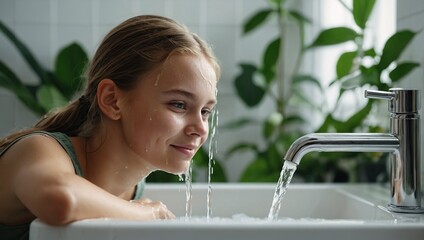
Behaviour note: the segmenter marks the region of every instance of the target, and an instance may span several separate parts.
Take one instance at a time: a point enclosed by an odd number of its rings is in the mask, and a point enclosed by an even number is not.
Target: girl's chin
[[[177,166],[171,166],[169,165],[165,168],[167,169],[161,169],[164,171],[171,174],[178,175],[184,174],[187,173],[188,170],[190,165],[190,162],[186,162],[188,163],[183,165],[181,164]]]

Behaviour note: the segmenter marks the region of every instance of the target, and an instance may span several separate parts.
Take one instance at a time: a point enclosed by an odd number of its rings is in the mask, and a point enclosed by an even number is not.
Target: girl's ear
[[[99,83],[97,87],[97,100],[99,108],[100,108],[104,115],[108,117],[113,120],[119,120],[121,117],[121,110],[118,104],[119,89],[113,81],[109,79],[104,79],[99,82]]]

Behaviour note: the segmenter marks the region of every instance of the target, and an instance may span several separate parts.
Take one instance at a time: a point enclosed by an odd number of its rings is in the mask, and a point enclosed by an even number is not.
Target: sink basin
[[[385,209],[361,198],[341,188],[330,185],[298,185],[292,184],[288,189],[282,202],[279,216],[283,219],[312,219],[333,220],[337,219],[352,220],[393,220],[392,214]],[[258,184],[238,185],[236,189],[233,185],[213,185],[213,189],[211,197],[212,217],[230,218],[238,214],[246,215],[247,217],[266,219],[268,215],[271,205],[275,189],[275,185],[269,184]],[[152,199],[160,199],[178,216],[185,216],[185,190],[184,186],[162,186],[158,185],[151,188],[146,188],[146,196]],[[206,186],[198,185],[193,186],[193,212],[192,216],[206,216]]]
[[[180,184],[149,184],[145,191],[145,197],[163,201],[177,216],[177,220],[143,222],[135,221],[104,219],[98,219],[79,221],[63,227],[54,227],[37,220],[31,224],[30,240],[38,240],[61,239],[65,240],[102,239],[171,239],[175,240],[198,239],[241,239],[245,240],[256,239],[355,239],[424,239],[424,214],[397,214],[387,211],[386,207],[389,196],[388,188],[370,184],[359,185],[315,184],[290,184],[282,203],[278,220],[270,222],[266,219],[270,208],[276,184],[213,184],[211,198],[212,216],[206,220],[207,208],[206,204],[207,184],[194,184],[192,192],[192,215],[190,219],[185,218],[186,210],[186,196],[185,184]]]

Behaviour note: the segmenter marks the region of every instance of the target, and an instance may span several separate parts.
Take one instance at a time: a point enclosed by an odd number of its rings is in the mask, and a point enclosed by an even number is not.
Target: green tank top
[[[76,174],[82,177],[83,176],[82,172],[81,167],[77,158],[71,141],[69,137],[65,134],[57,132],[53,133],[42,131],[36,131],[23,136],[17,139],[8,145],[0,149],[0,157],[12,146],[17,142],[22,139],[26,137],[31,135],[38,134],[45,135],[54,138],[63,148],[69,156],[72,162]],[[24,224],[11,226],[0,224],[0,240],[29,240],[29,233],[30,223]],[[144,188],[144,179],[138,183],[134,192],[133,199],[140,199],[142,195]]]

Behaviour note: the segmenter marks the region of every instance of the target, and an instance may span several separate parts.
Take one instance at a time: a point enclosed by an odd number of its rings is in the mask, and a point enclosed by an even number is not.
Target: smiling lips
[[[192,157],[195,153],[196,147],[193,145],[172,145],[170,146],[174,148],[178,151],[184,154],[185,155]]]

